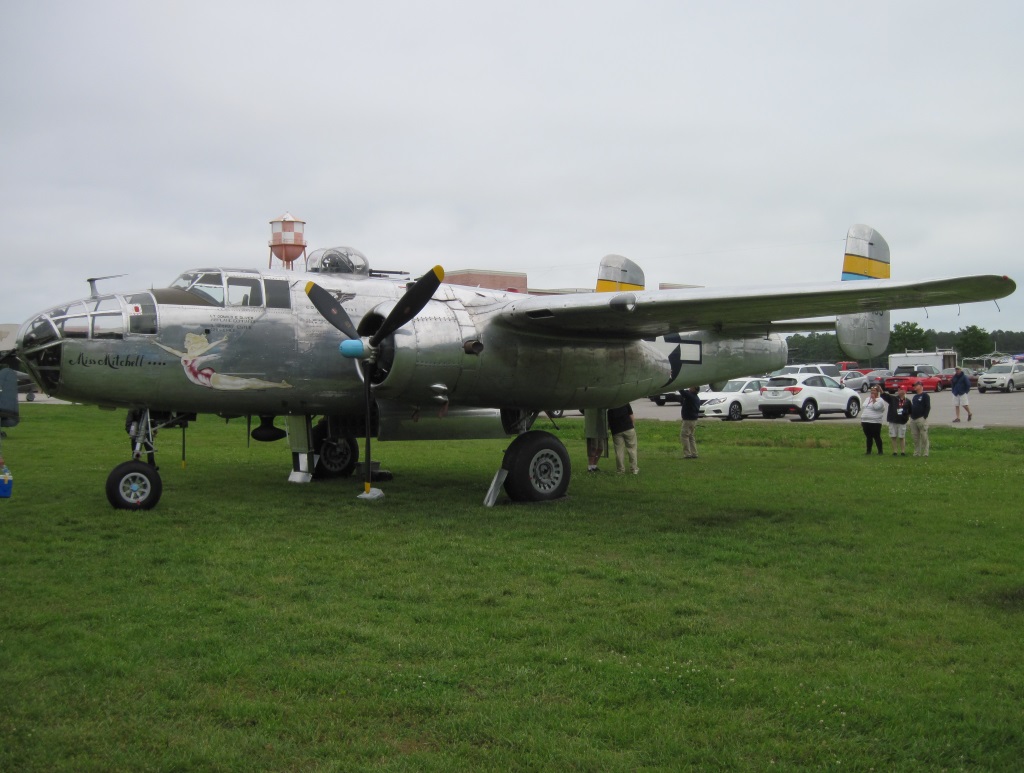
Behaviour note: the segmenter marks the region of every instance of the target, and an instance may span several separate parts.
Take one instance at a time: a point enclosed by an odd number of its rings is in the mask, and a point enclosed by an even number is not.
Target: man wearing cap
[[[961,406],[966,410],[968,423],[972,420],[973,416],[969,403],[968,394],[970,390],[970,381],[967,375],[963,372],[961,367],[957,366],[954,374],[951,380],[951,390],[953,397],[953,403],[955,410],[955,416],[954,423],[960,423],[960,412]]]
[[[924,392],[922,381],[916,381],[913,386],[914,395],[911,399],[911,413],[910,426],[914,449],[913,456],[929,457],[928,417],[930,412],[930,396]]]

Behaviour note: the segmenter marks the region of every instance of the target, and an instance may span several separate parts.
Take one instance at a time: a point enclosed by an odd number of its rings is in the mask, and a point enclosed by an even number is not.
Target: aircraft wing
[[[682,331],[755,329],[772,330],[772,323],[814,317],[978,302],[1006,297],[1016,290],[1015,282],[1006,276],[980,275],[964,277],[910,282],[868,280],[785,286],[713,289],[697,288],[649,291],[542,296],[529,296],[511,303],[499,312],[498,319],[504,324],[543,335],[566,335],[610,339],[629,339],[658,336]],[[793,326],[782,324],[776,330],[788,329]]]

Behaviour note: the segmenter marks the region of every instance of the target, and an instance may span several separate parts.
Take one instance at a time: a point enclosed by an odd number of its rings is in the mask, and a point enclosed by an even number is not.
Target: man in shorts
[[[961,407],[963,407],[967,415],[968,422],[972,421],[973,415],[969,403],[968,394],[970,390],[970,378],[962,371],[961,367],[957,366],[951,381],[951,390],[953,398],[953,403],[955,411],[955,417],[952,423],[958,423],[961,421],[960,416]]]

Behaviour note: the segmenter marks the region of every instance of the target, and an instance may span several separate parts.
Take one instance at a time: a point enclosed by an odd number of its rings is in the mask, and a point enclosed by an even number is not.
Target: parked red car
[[[938,369],[930,365],[903,365],[897,367],[892,375],[885,379],[884,386],[885,392],[894,393],[901,386],[909,393],[915,383],[921,382],[925,391],[940,392],[944,387]]]
[[[954,374],[955,374],[955,368],[945,368],[938,373],[939,377],[942,382],[943,388],[949,388]],[[972,388],[977,386],[978,380],[978,376],[976,372],[969,368],[962,368],[963,372],[968,376]]]

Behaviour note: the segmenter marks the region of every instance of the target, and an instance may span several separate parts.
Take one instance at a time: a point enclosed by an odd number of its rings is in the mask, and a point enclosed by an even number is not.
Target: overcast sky
[[[5,238],[0,287],[0,322],[21,322],[35,312],[88,294],[85,277],[127,273],[100,286],[113,292],[166,285],[184,269],[211,265],[266,267],[270,220],[286,211],[304,220],[311,247],[351,245],[365,252],[374,267],[422,273],[432,266],[526,271],[531,287],[593,286],[601,256],[622,253],[645,268],[648,286],[670,281],[711,286],[771,284],[839,279],[845,231],[853,222],[873,225],[891,245],[893,279],[918,279],[978,273],[1006,274],[1024,281],[1019,234],[1024,213],[1024,4],[1017,2],[600,2],[347,2],[129,2],[6,2],[0,33],[0,231]],[[929,329],[1024,329],[1024,288],[1001,302],[893,313]]]

